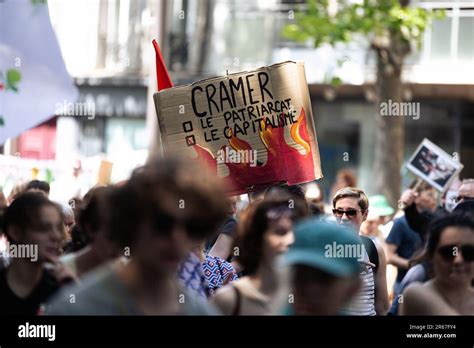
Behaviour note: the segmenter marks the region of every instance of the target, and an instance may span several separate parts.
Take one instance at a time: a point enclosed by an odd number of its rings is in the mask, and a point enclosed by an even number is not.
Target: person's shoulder
[[[422,274],[426,275],[427,271],[431,266],[431,261],[423,261],[415,264],[408,270],[411,271],[413,272],[411,273]]]
[[[404,215],[399,217],[395,219],[394,218],[394,223],[392,228],[396,227],[397,228],[406,228],[404,227],[408,226],[408,222],[406,216],[407,215]]]
[[[113,270],[109,267],[102,267],[97,270],[92,272],[83,278],[83,281],[79,284],[75,284],[69,285],[59,290],[60,291],[47,302],[45,313],[47,315],[88,315],[93,314],[101,308],[105,308],[104,304],[109,301],[112,294],[108,293],[113,284],[110,284]]]
[[[407,278],[411,282],[414,280],[424,281],[426,278],[426,271],[424,265],[420,263],[409,268],[405,276],[405,278]]]
[[[395,218],[392,222],[392,225],[390,229],[390,233],[394,231],[395,230],[399,229],[403,224],[403,223],[400,219],[403,217],[397,217],[399,218]]]
[[[220,313],[212,303],[206,301],[200,297],[193,294],[186,289],[182,289],[182,292],[185,298],[184,304],[186,304],[182,314],[187,315],[219,315]]]
[[[232,289],[236,286],[237,282],[234,282],[232,285],[230,284],[222,287],[218,289],[212,299],[213,301],[217,303],[226,302],[232,301],[235,297],[235,289]]]
[[[237,224],[237,220],[233,217],[229,217],[224,223],[220,229],[219,232],[219,234],[226,234],[232,236],[233,236]]]
[[[425,288],[423,284],[419,282],[415,282],[408,285],[403,292],[401,305],[399,309],[401,315],[415,315],[423,313],[426,306],[425,301],[425,296],[426,292]]]
[[[425,284],[424,284],[420,282],[414,282],[410,284],[409,284],[404,291],[403,294],[405,298],[417,298],[420,296],[425,296],[423,295],[427,292]]]
[[[433,286],[432,281],[422,282],[416,280],[408,285],[403,292],[404,298],[406,301],[410,301],[419,304],[426,303],[434,300],[441,299],[438,293]]]
[[[226,315],[230,315],[235,307],[236,300],[235,285],[238,281],[237,281],[225,286],[218,289],[212,298],[210,302],[220,309],[221,312]]]
[[[398,241],[401,237],[405,228],[404,229],[404,225],[402,221],[399,220],[402,218],[398,218],[394,220],[386,239],[386,243],[391,243],[395,241]]]
[[[394,233],[396,235],[403,235],[409,228],[409,226],[405,216],[401,216],[393,220],[393,224],[389,234],[389,237],[393,237]]]
[[[454,315],[458,314],[444,299],[440,293],[436,289],[434,285],[434,281],[430,280],[422,284],[418,282],[409,285],[403,293],[403,300],[401,309],[401,313],[405,315]]]

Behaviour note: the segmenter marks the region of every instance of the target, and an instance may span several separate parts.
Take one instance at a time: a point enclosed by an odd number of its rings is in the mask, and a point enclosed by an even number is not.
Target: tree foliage
[[[398,0],[362,0],[356,3],[354,1],[342,0],[337,1],[337,8],[335,12],[331,7],[328,0],[309,0],[305,11],[295,13],[295,23],[287,25],[283,30],[284,37],[300,42],[306,42],[311,40],[315,48],[327,43],[333,46],[337,43],[347,43],[353,40],[354,35],[360,34],[368,38],[373,48],[390,46],[390,37],[397,37],[406,44],[421,46],[423,33],[432,20],[441,18],[445,15],[443,10],[431,10],[415,7],[405,6]]]

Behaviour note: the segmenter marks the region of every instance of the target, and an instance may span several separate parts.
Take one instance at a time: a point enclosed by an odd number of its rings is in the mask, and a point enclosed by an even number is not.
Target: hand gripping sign
[[[154,44],[157,52],[157,67],[159,91],[154,97],[159,126],[165,153],[175,152],[193,159],[198,159],[207,163],[231,188],[229,193],[234,195],[248,192],[257,187],[263,187],[282,182],[292,185],[312,181],[322,177],[319,152],[308,90],[303,63],[285,62],[251,71],[237,73],[196,82],[190,85],[173,86],[165,67],[156,40]]]

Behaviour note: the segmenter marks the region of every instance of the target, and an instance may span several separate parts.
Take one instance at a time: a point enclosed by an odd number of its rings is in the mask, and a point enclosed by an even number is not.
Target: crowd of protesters
[[[226,189],[214,176],[196,162],[177,158],[151,160],[133,172],[128,181],[115,185],[93,187],[84,197],[71,197],[73,206],[55,203],[48,198],[50,188],[48,183],[35,180],[15,188],[6,200],[0,189],[0,232],[3,248],[0,260],[0,315],[342,315],[363,316],[386,315],[474,315],[474,180],[468,178],[462,182],[453,201],[440,197],[435,189],[418,179],[401,195],[399,208],[396,212],[382,195],[368,197],[357,185],[357,178],[348,169],[340,172],[332,189],[329,204],[325,204],[322,189],[315,183],[298,186],[279,185],[248,194],[248,202],[226,195]]]

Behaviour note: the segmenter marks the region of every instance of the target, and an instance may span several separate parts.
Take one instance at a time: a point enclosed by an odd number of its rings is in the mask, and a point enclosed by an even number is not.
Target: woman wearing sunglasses
[[[415,284],[405,289],[403,301],[400,308],[400,314],[405,315],[474,315],[474,290],[472,286],[472,281],[474,277],[474,216],[464,213],[454,213],[448,216],[433,221],[426,250],[427,256],[432,261],[435,275],[433,279],[423,284]]]
[[[385,254],[381,246],[376,244],[369,238],[361,237],[361,242],[364,243],[364,250],[361,256],[361,268],[360,277],[362,284],[357,295],[341,310],[341,314],[346,315],[384,315],[387,313],[389,304],[388,299],[386,273],[387,264],[385,258]],[[353,187],[345,187],[337,191],[332,201],[333,205],[333,213],[338,224],[351,227],[353,231],[358,237],[360,232],[360,227],[367,218],[369,211],[369,200],[363,190]]]

